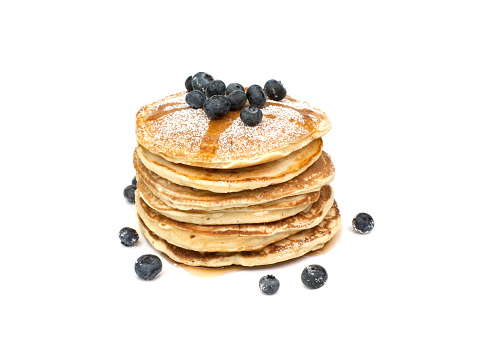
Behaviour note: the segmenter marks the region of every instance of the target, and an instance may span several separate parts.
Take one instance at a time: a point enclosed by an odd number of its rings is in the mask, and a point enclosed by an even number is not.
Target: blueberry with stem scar
[[[311,289],[316,289],[322,287],[326,282],[328,278],[328,275],[326,271],[323,267],[319,265],[313,264],[305,267],[301,275],[301,279],[304,285]]]
[[[193,90],[198,90],[202,92],[205,92],[205,90],[208,85],[212,80],[213,82],[213,77],[210,75],[204,72],[197,72],[192,78],[192,84]]]
[[[239,90],[243,92],[245,92],[245,90],[243,86],[241,84],[237,83],[230,83],[226,88],[226,96],[227,96],[234,91]]]
[[[259,282],[259,287],[263,293],[270,295],[274,294],[278,291],[280,284],[279,280],[274,276],[272,275],[266,275],[261,278]]]

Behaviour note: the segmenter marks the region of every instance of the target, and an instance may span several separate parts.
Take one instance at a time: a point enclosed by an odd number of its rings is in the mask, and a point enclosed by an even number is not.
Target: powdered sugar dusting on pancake
[[[184,138],[188,140],[181,143],[181,147],[190,152],[194,152],[199,151],[200,145],[208,128],[209,120],[207,116],[203,113],[198,114],[198,110],[189,108],[189,107],[178,112],[173,112],[152,123],[151,126],[146,127],[150,132],[151,138],[158,142],[165,145],[169,143],[173,146],[178,145],[176,141],[180,138]]]
[[[251,151],[251,146],[255,145],[255,154],[264,153],[275,149],[278,145],[278,141],[293,142],[298,138],[306,137],[310,132],[303,127],[299,127],[294,123],[287,119],[293,117],[274,116],[272,117],[266,116],[278,111],[271,106],[264,108],[262,122],[256,126],[245,126],[239,117],[235,119],[233,123],[220,137],[218,143],[218,150],[216,154],[217,158],[231,159],[237,152]],[[292,121],[302,121],[301,116],[298,112],[289,109],[286,111],[296,119]]]
[[[194,161],[206,163],[220,163],[224,161],[240,161],[259,157],[287,147],[292,144],[302,141],[310,136],[312,140],[326,133],[330,127],[329,121],[322,111],[311,107],[308,103],[295,100],[288,96],[280,102],[268,100],[263,110],[263,121],[257,126],[252,127],[244,125],[240,118],[240,111],[231,111],[221,120],[212,120],[208,118],[202,109],[193,109],[189,107],[185,100],[186,91],[166,97],[157,102],[143,107],[137,114],[137,127],[136,131],[138,142],[151,152],[179,160]]]

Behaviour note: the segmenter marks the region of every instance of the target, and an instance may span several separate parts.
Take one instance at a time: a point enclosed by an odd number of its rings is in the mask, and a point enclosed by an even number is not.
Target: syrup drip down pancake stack
[[[203,109],[190,108],[185,99],[187,92],[181,92],[144,107],[137,113],[136,126],[137,147],[133,159],[137,180],[135,202],[141,230],[153,247],[177,262],[191,266],[220,267],[231,265],[251,266],[266,265],[288,260],[319,249],[337,233],[341,225],[340,214],[330,184],[334,177],[335,170],[330,157],[323,149],[323,137],[331,128],[330,122],[322,111],[288,96],[279,101],[268,99],[262,108],[262,121],[255,126],[247,126],[240,117],[240,111],[230,111],[221,119],[210,119]]]

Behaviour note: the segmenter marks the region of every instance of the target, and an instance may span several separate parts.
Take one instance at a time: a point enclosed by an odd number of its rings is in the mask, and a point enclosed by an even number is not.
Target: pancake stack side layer
[[[192,266],[221,267],[230,265],[253,266],[273,264],[295,258],[321,248],[339,231],[341,224],[340,214],[330,183],[334,180],[335,169],[330,157],[323,149],[323,137],[331,128],[330,121],[322,111],[288,96],[279,102],[268,99],[263,109],[263,119],[258,126],[247,126],[240,120],[240,111],[230,111],[223,119],[209,119],[202,109],[191,109],[185,101],[186,92],[181,92],[144,107],[136,115],[136,134],[138,145],[134,152],[133,162],[136,171],[137,183],[135,202],[141,230],[152,246],[177,262]]]

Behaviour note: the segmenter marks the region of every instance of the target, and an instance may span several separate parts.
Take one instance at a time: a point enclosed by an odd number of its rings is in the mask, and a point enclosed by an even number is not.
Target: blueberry
[[[230,83],[226,88],[226,96],[227,96],[234,91],[239,90],[243,92],[245,92],[245,90],[243,86],[241,84],[237,83]]]
[[[124,189],[123,193],[124,197],[131,203],[135,203],[135,194],[136,186],[134,185],[129,185]]]
[[[132,185],[137,186],[137,180],[136,176],[135,176],[132,181]]]
[[[203,106],[204,111],[209,118],[215,119],[219,119],[225,116],[228,112],[230,108],[231,104],[229,100],[225,96],[215,95],[214,96],[207,98]]]
[[[327,272],[323,267],[319,265],[313,264],[305,267],[301,275],[301,279],[305,286],[312,289],[316,289],[322,287],[326,282],[328,278]]]
[[[231,104],[230,110],[234,111],[239,110],[243,108],[247,100],[247,98],[245,92],[240,90],[236,90],[227,95],[227,97]]]
[[[369,214],[365,213],[359,213],[354,218],[352,222],[353,228],[356,232],[362,234],[366,234],[370,232],[374,227],[374,221],[372,217]]]
[[[185,82],[185,86],[188,92],[192,91],[193,90],[192,77],[193,76],[189,76],[186,80]]]
[[[139,236],[137,232],[133,229],[129,227],[125,227],[120,230],[119,235],[120,240],[123,245],[128,247],[133,246],[138,242]]]
[[[250,105],[259,108],[265,107],[264,106],[266,102],[266,96],[262,88],[258,85],[253,85],[248,88],[246,95],[250,104]]]
[[[205,89],[210,82],[213,81],[213,77],[210,75],[204,72],[197,72],[192,78],[192,86],[194,90],[198,90],[204,92],[205,92]]]
[[[185,99],[187,103],[191,108],[196,109],[203,107],[206,97],[204,93],[200,91],[196,90],[187,93],[185,97]]]
[[[272,275],[266,275],[261,278],[259,282],[259,288],[266,294],[270,295],[274,294],[278,291],[280,284],[279,280],[274,276]]]
[[[223,96],[225,93],[226,88],[224,82],[220,80],[212,80],[208,85],[205,90],[206,97],[211,97],[215,95],[219,95]]]
[[[255,126],[259,124],[261,122],[263,115],[261,110],[255,107],[251,106],[248,107],[243,109],[240,114],[240,117],[244,124],[250,126]]]
[[[279,101],[286,97],[286,90],[284,86],[283,86],[281,82],[273,79],[267,81],[264,87],[264,91],[269,98],[275,101]]]
[[[147,280],[152,280],[161,272],[162,268],[162,264],[161,260],[158,256],[150,254],[146,254],[139,257],[135,264],[135,271],[138,276],[142,279]]]

